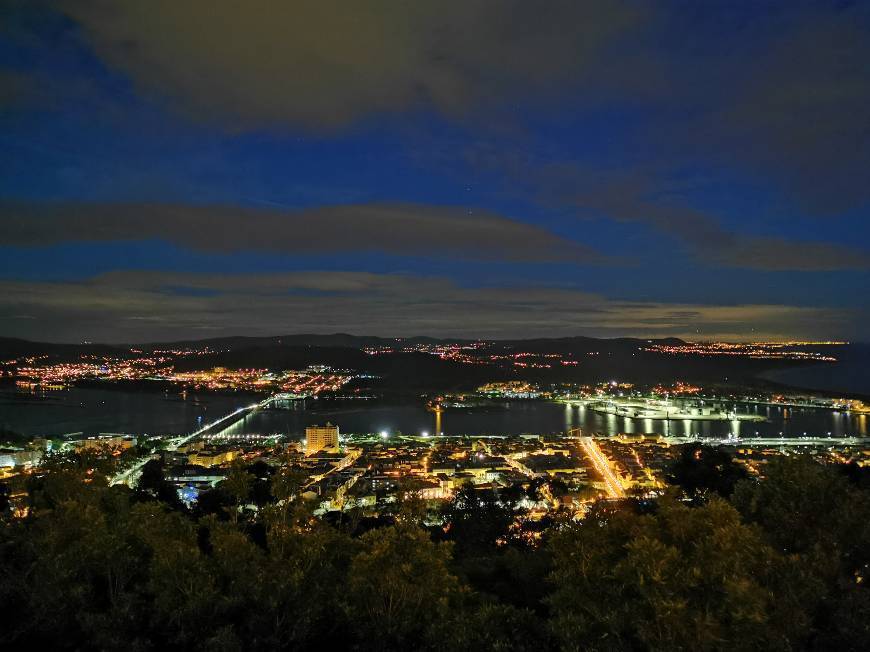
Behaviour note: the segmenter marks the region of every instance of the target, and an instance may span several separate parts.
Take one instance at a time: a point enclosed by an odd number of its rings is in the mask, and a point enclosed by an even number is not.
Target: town
[[[425,501],[447,501],[466,486],[478,491],[515,491],[523,494],[524,519],[533,521],[558,512],[580,519],[597,501],[661,495],[668,485],[668,471],[686,448],[702,443],[658,434],[620,434],[612,437],[590,436],[576,429],[559,436],[532,435],[512,436],[446,436],[426,432],[411,434],[388,432],[343,435],[338,425],[328,423],[306,428],[304,439],[276,435],[232,434],[226,424],[204,429],[197,437],[170,438],[105,435],[60,443],[53,455],[76,454],[101,461],[102,467],[110,469],[110,482],[136,486],[146,463],[157,464],[184,504],[192,507],[203,493],[220,488],[230,474],[241,468],[255,468],[268,475],[293,472],[300,479],[299,492],[318,516],[354,509],[371,516],[389,512],[404,495],[413,495]],[[870,438],[764,440],[711,441],[752,476],[763,478],[766,464],[773,458],[792,455],[809,456],[821,463],[870,465]],[[26,478],[43,472],[41,463],[52,458],[52,441],[36,439],[23,449],[0,451],[0,479],[10,482],[12,503],[23,513]],[[244,504],[239,509],[256,509],[255,504]]]

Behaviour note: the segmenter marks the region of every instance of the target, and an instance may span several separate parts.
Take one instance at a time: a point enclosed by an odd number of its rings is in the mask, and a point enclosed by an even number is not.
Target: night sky
[[[870,2],[598,2],[290,1],[0,2],[0,335],[48,340],[126,342],[303,332],[484,337],[672,335],[695,339],[870,339]]]

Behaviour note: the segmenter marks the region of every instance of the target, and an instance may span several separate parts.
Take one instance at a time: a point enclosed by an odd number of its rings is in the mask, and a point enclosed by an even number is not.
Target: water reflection
[[[734,433],[772,437],[812,435],[817,436],[868,436],[867,415],[808,409],[789,409],[789,418],[783,418],[785,411],[773,405],[758,412],[768,416],[770,421],[750,424],[732,421],[630,419],[623,416],[603,415],[579,405],[568,407],[557,403],[539,402],[515,402],[506,407],[491,408],[453,409],[446,413],[430,413],[421,404],[382,405],[349,401],[326,403],[300,410],[264,410],[250,415],[226,429],[228,434],[286,434],[295,437],[303,436],[305,426],[330,421],[347,433],[370,433],[385,429],[410,433],[431,432],[449,434],[494,434],[555,433],[578,427],[589,433],[611,434],[649,432],[681,436],[725,437]],[[17,398],[14,391],[0,392],[0,426],[31,436],[82,432],[87,435],[105,432],[180,434],[195,430],[198,419],[212,420],[252,401],[250,395],[182,397],[160,393],[74,389],[52,394],[50,398]],[[747,411],[753,407],[736,405],[737,412]]]

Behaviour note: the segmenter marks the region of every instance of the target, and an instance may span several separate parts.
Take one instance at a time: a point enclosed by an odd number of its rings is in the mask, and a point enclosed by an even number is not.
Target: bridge
[[[237,421],[258,410],[269,407],[278,401],[287,400],[291,397],[295,400],[302,397],[294,395],[278,393],[270,396],[260,402],[241,407],[213,421],[186,435],[170,438],[168,441],[167,450],[174,451],[193,440],[208,433],[217,427],[227,428]],[[111,477],[109,481],[109,485],[126,484],[131,486],[137,480],[140,473],[145,464],[153,458],[150,454],[140,459],[131,467]]]

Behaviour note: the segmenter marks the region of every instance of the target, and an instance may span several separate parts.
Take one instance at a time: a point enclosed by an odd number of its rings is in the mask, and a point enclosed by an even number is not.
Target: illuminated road
[[[611,498],[624,498],[626,494],[625,490],[618,476],[612,470],[610,463],[597,444],[591,437],[582,437],[579,440],[584,452],[594,467],[603,478],[608,494]]]
[[[528,477],[533,478],[534,474],[531,470],[520,462],[514,457],[510,455],[506,455],[504,458],[506,463],[515,470],[524,475]]]
[[[350,449],[343,459],[342,458],[336,466],[321,474],[312,477],[310,481],[301,488],[304,490],[320,481],[328,476],[339,472],[348,467],[360,457],[362,453],[362,449]]]

